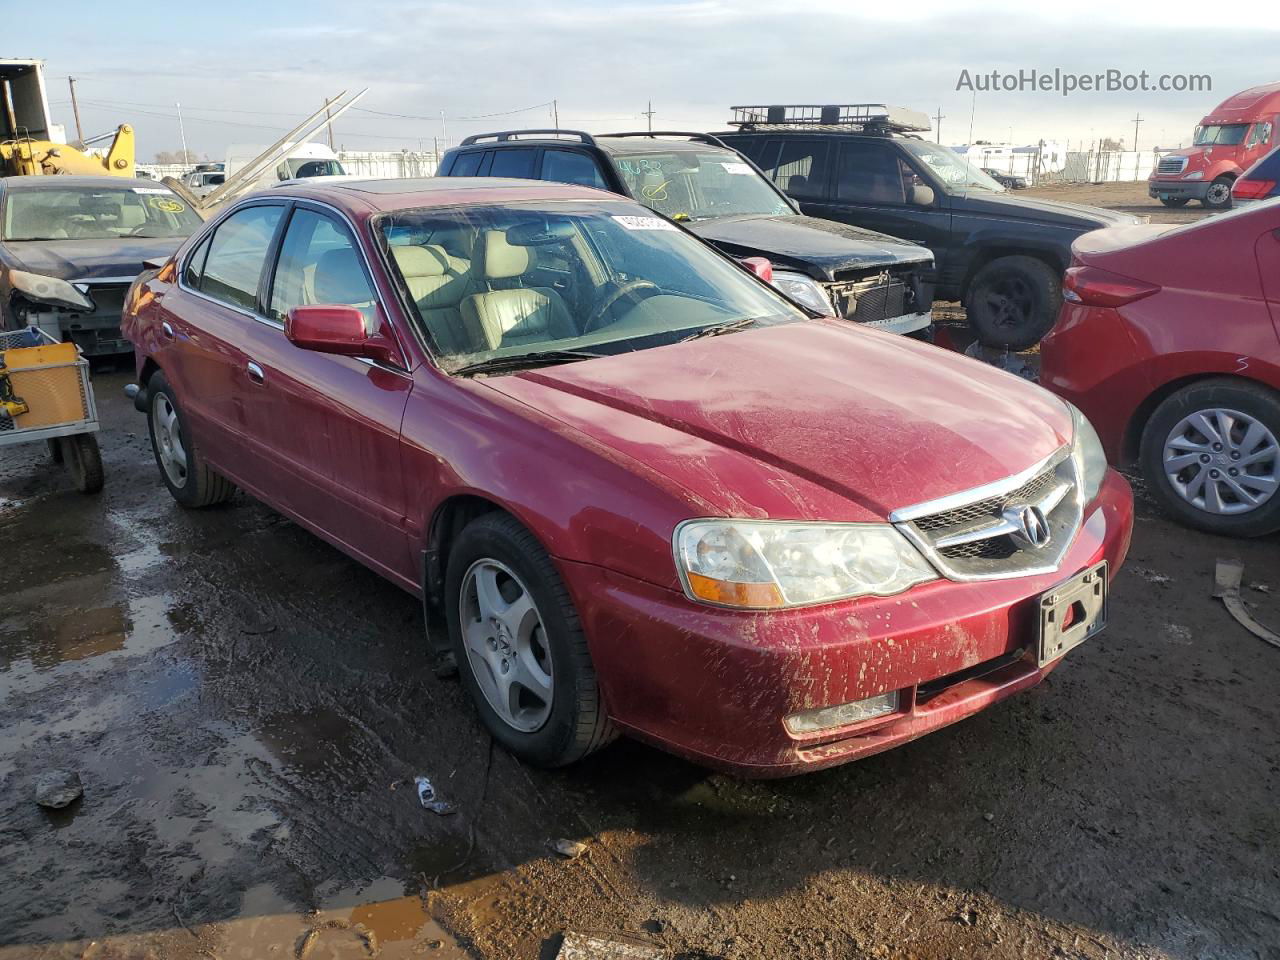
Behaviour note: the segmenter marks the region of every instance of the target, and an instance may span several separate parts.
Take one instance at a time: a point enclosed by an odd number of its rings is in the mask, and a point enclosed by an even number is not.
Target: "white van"
[[[269,171],[258,178],[258,187],[270,185],[274,181],[323,176],[345,176],[346,172],[332,149],[326,145],[312,142],[285,144],[289,149],[288,155],[275,166],[274,175]],[[255,159],[267,149],[267,145],[232,144],[228,149],[224,175],[229,177]]]

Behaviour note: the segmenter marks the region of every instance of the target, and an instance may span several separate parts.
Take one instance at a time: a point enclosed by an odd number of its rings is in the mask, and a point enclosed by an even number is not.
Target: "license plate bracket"
[[[1107,565],[1105,561],[1080,573],[1043,594],[1040,599],[1040,620],[1037,653],[1039,666],[1044,667],[1100,632],[1107,624]]]

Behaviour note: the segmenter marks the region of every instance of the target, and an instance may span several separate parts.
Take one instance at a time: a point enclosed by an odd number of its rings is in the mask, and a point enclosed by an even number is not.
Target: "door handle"
[[[169,339],[173,339],[175,336],[173,328],[168,321],[163,321],[161,327],[163,334]]]
[[[265,384],[265,374],[262,368],[255,362],[249,361],[246,366],[246,372],[251,382],[258,384]]]

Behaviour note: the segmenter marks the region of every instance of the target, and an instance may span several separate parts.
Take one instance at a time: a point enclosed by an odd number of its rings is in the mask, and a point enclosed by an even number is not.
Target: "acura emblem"
[[[1037,505],[1010,505],[1003,510],[1003,518],[1015,527],[1014,538],[1033,548],[1044,547],[1051,539],[1051,533],[1048,521],[1043,510]]]

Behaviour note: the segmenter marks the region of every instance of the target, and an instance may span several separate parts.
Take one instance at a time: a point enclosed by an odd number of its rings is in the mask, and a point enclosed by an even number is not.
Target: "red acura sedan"
[[[633,201],[582,187],[495,179],[287,184],[230,207],[131,292],[124,326],[138,353],[137,406],[147,414],[160,477],[183,506],[216,504],[240,487],[445,613],[450,653],[483,719],[500,743],[532,764],[566,765],[624,732],[698,761],[757,777],[833,765],[903,743],[1030,687],[1105,623],[1108,584],[1127,551],[1133,518],[1130,489],[1107,464],[1089,422],[1053,395],[987,366],[925,345],[809,315],[742,267]]]
[[[1110,228],[1083,235],[1073,244],[1073,262],[1065,274],[1063,307],[1057,324],[1042,343],[1041,383],[1078,406],[1094,422],[1112,463],[1138,462],[1150,488],[1170,513],[1189,525],[1221,535],[1256,536],[1280,530],[1280,302],[1280,198],[1183,226],[1151,225]]]

